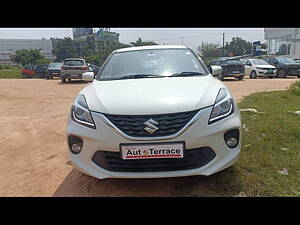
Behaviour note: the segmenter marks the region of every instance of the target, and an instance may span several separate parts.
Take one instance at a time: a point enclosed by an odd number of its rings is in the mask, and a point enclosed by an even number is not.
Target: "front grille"
[[[134,137],[150,137],[167,136],[172,135],[176,133],[182,129],[196,114],[200,110],[196,110],[192,111],[186,112],[167,114],[149,115],[115,115],[103,114],[106,118],[125,134]],[[158,129],[152,134],[143,129],[147,127],[144,123],[150,119],[154,120],[159,124],[155,125]]]
[[[174,158],[166,159],[167,158],[161,159],[144,159],[126,160],[122,160],[120,152],[101,151],[97,151],[94,155],[92,161],[99,166],[107,170],[117,172],[151,172],[174,171],[185,170],[199,168],[205,165],[215,158],[216,154],[211,148],[207,147],[200,147],[202,148],[190,149],[184,151],[184,157],[178,159]]]

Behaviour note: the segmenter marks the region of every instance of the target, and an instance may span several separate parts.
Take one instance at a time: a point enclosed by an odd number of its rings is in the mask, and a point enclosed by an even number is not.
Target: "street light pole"
[[[227,33],[222,33],[223,37],[223,49],[222,47],[223,51],[223,58],[225,54],[224,50],[225,44],[225,34]]]

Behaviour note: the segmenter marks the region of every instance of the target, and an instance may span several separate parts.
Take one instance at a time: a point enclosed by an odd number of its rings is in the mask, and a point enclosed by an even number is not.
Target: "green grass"
[[[254,108],[262,113],[241,112],[242,120],[248,130],[247,132],[243,127],[242,140],[242,147],[239,159],[235,165],[223,171],[208,177],[198,176],[183,178],[175,183],[176,191],[171,195],[178,196],[235,196],[242,192],[247,196],[255,197],[256,196],[300,196],[300,116],[289,113],[289,111],[296,111],[300,110],[300,96],[295,95],[288,91],[277,91],[275,92],[266,92],[253,94],[245,98],[239,105],[240,109],[247,108]],[[278,171],[282,171],[285,167],[288,171],[288,175],[279,174]],[[283,148],[289,149],[287,151],[281,150]]]
[[[22,78],[21,72],[21,68],[19,67],[11,67],[5,68],[1,67],[0,70],[0,79],[3,78],[12,78],[10,79]]]
[[[300,81],[298,81],[294,83],[289,87],[289,90],[292,94],[300,96]]]

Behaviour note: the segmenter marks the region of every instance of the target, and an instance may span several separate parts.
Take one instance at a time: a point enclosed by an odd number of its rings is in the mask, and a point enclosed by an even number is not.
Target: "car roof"
[[[131,47],[119,49],[114,51],[115,53],[126,52],[132,51],[145,50],[163,49],[188,49],[188,47],[183,45],[148,45],[150,46],[145,46]]]
[[[84,59],[80,58],[67,58],[63,61],[70,60],[80,60],[84,61]]]

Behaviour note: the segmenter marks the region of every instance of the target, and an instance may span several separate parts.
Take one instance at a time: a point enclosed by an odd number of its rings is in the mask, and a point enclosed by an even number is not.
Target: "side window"
[[[250,66],[252,66],[251,62],[248,60],[245,62],[245,65]]]

